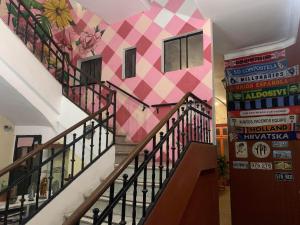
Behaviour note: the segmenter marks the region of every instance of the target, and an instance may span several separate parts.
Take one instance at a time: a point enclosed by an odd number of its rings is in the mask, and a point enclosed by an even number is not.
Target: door
[[[82,61],[81,64],[81,82],[84,84],[93,84],[97,83],[91,78],[88,78],[87,75],[89,76],[89,75],[97,80],[101,80],[102,61],[102,59],[101,57],[97,57],[97,58],[90,59]]]

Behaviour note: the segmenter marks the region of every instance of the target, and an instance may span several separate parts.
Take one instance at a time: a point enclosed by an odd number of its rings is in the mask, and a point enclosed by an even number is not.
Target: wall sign
[[[269,145],[267,143],[263,142],[255,142],[257,143],[253,144],[252,148],[252,152],[255,157],[260,158],[265,158],[269,156],[271,151]]]
[[[292,131],[293,132],[289,132],[271,133],[262,133],[244,134],[238,134],[238,140],[244,141],[249,140],[295,140],[299,137],[297,137],[297,133]]]
[[[262,133],[279,132],[285,132],[292,131],[292,127],[291,124],[281,124],[279,125],[270,125],[266,126],[252,127],[248,127],[244,128],[244,133]]]
[[[255,73],[259,73],[271,71],[280,70],[287,68],[288,62],[287,64],[287,60],[283,59],[282,60],[274,61],[268,63],[258,64],[248,66],[237,68],[230,68],[226,69],[226,74],[229,76],[235,76],[246,75]]]
[[[294,178],[292,173],[283,172],[277,173],[279,172],[275,173],[275,179],[278,181],[293,181],[294,179]]]
[[[292,170],[292,162],[290,161],[275,161],[274,164],[274,169],[277,170]]]
[[[278,159],[292,159],[292,154],[291,150],[274,150],[273,153],[273,158]]]
[[[251,162],[250,165],[251,169],[256,170],[271,170],[273,169],[272,164],[273,163],[267,162]]]
[[[232,77],[234,76],[229,76],[226,78],[227,82],[228,85],[232,85],[239,84],[254,82],[264,81],[285,78],[293,77],[299,74],[299,65],[295,65],[295,66],[280,71],[263,74],[259,74],[244,76]]]
[[[235,145],[235,152],[236,158],[247,158],[248,156],[247,142],[236,142]]]
[[[286,96],[300,93],[300,84],[289,84],[291,85],[277,87],[260,89],[256,90],[243,92],[239,93],[229,93],[228,98],[229,96],[229,101],[241,101],[254,100],[262,98],[277,97],[282,96]]]
[[[247,110],[235,111],[229,112],[229,115],[232,117],[241,117],[260,116],[265,116],[269,115],[272,116],[276,115],[295,114],[300,114],[300,107],[296,106],[292,106],[288,107],[279,108],[269,109],[263,109],[251,110]]]
[[[240,84],[229,86],[227,88],[228,91],[235,91],[233,92],[240,91],[244,91],[254,89],[266,88],[270,87],[287,85],[291,83],[295,83],[300,82],[300,76],[296,76],[294,77],[286,78],[274,80],[271,80],[259,82],[250,83]]]
[[[285,124],[296,123],[297,120],[297,116],[295,115],[288,115],[284,116],[269,116],[257,117],[237,118],[231,118],[230,121],[230,126],[249,127],[263,126],[270,125]]]
[[[272,147],[275,148],[288,148],[289,146],[288,141],[272,141]]]
[[[253,64],[268,62],[278,59],[284,58],[286,56],[285,52],[285,48],[284,50],[281,50],[270,52],[259,54],[257,54],[254,56],[243,57],[235,59],[225,61],[225,66],[226,68],[231,67],[242,66],[246,65]]]
[[[236,169],[249,169],[249,162],[245,161],[233,161],[233,168]]]

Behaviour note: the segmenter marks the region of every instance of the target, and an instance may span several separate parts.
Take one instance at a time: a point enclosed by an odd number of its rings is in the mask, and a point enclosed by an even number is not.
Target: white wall
[[[51,124],[55,124],[57,117],[59,114],[62,95],[62,90],[61,86],[39,61],[32,54],[23,43],[7,26],[1,19],[0,22],[0,28],[1,32],[0,39],[0,75],[22,95],[46,117]]]

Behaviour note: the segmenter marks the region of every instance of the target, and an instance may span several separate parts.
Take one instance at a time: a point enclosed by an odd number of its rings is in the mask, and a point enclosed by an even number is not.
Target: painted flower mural
[[[104,32],[104,30],[100,30],[98,26],[97,25],[94,29],[94,31],[90,32],[86,31],[82,32],[79,38],[76,42],[76,44],[79,48],[79,51],[80,55],[86,55],[90,50],[94,56],[95,54],[94,52],[97,45],[98,40],[101,38]]]
[[[72,19],[70,11],[69,6],[65,0],[46,0],[44,4],[43,3],[44,9],[44,15],[48,18],[51,23],[51,24],[55,24],[58,28],[63,29],[73,23],[73,19]]]

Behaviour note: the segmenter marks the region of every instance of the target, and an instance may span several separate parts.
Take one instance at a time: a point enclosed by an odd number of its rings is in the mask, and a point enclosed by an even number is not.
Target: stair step
[[[81,219],[80,224],[81,225],[92,225],[93,223],[93,218],[90,216],[85,216]],[[121,220],[121,216],[119,215],[113,215],[113,218],[112,225],[119,225]],[[131,224],[132,220],[133,219],[129,217],[125,217],[125,222],[126,220],[127,224]],[[109,223],[107,222],[103,222],[102,225],[106,225]]]

